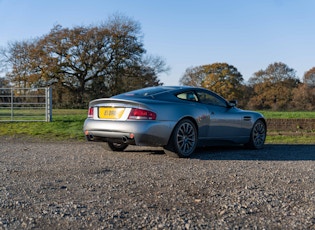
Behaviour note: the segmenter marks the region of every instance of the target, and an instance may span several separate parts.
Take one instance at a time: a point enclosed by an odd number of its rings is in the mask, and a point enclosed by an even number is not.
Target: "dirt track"
[[[117,229],[135,229],[139,228],[150,229],[277,229],[315,229],[315,145],[267,145],[264,150],[255,151],[234,147],[223,147],[200,149],[190,160],[167,157],[160,148],[129,147],[126,152],[116,153],[105,151],[99,144],[75,142],[36,142],[28,140],[0,138],[0,229]]]

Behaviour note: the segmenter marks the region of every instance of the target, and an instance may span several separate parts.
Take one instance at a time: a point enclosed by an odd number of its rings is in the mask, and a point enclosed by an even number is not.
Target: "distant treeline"
[[[267,110],[305,110],[310,111],[315,110],[315,67],[305,72],[302,83],[296,75],[296,71],[285,64],[280,62],[271,63],[265,70],[260,70],[254,73],[247,83],[245,84],[242,76],[235,67],[226,63],[218,63],[188,68],[183,76],[180,80],[181,84],[186,85],[191,85],[204,87],[213,90],[229,100],[238,99],[241,107],[250,109]]]
[[[139,23],[127,17],[120,15],[115,15],[99,25],[79,26],[72,28],[64,28],[59,25],[54,26],[49,33],[38,38],[10,43],[7,47],[0,50],[0,72],[4,77],[0,78],[0,87],[18,87],[22,88],[53,87],[53,102],[54,108],[79,108],[86,107],[89,101],[96,98],[107,97],[135,89],[151,86],[162,85],[158,77],[161,73],[167,72],[168,68],[163,58],[146,54],[142,39],[143,35]],[[229,100],[238,99],[240,107],[252,109],[287,110],[315,110],[315,67],[305,72],[302,82],[296,75],[296,71],[285,64],[280,62],[271,63],[265,70],[259,70],[245,83],[242,74],[232,65],[225,63],[216,63],[187,68],[180,80],[179,84],[186,85],[198,86],[213,90]]]

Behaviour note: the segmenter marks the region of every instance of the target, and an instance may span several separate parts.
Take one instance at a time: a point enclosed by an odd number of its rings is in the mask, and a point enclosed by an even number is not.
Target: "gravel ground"
[[[247,150],[237,147],[220,147],[200,149],[189,160],[169,157],[159,148],[137,147],[129,147],[125,152],[115,153],[107,151],[98,143],[76,142],[39,142],[22,139],[2,138],[0,140],[0,229],[208,229],[315,229],[315,145],[268,145],[262,150]]]

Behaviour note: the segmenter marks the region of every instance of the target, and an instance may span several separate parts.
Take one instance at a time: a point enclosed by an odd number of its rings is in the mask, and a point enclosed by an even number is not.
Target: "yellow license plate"
[[[123,108],[112,108],[104,107],[100,107],[99,110],[99,118],[104,119],[120,119],[123,114],[125,109]]]

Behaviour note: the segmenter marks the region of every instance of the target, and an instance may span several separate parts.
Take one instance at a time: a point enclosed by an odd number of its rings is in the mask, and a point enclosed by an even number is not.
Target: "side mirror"
[[[237,105],[237,100],[232,100],[230,101],[229,102],[229,106],[232,107],[236,107]]]

